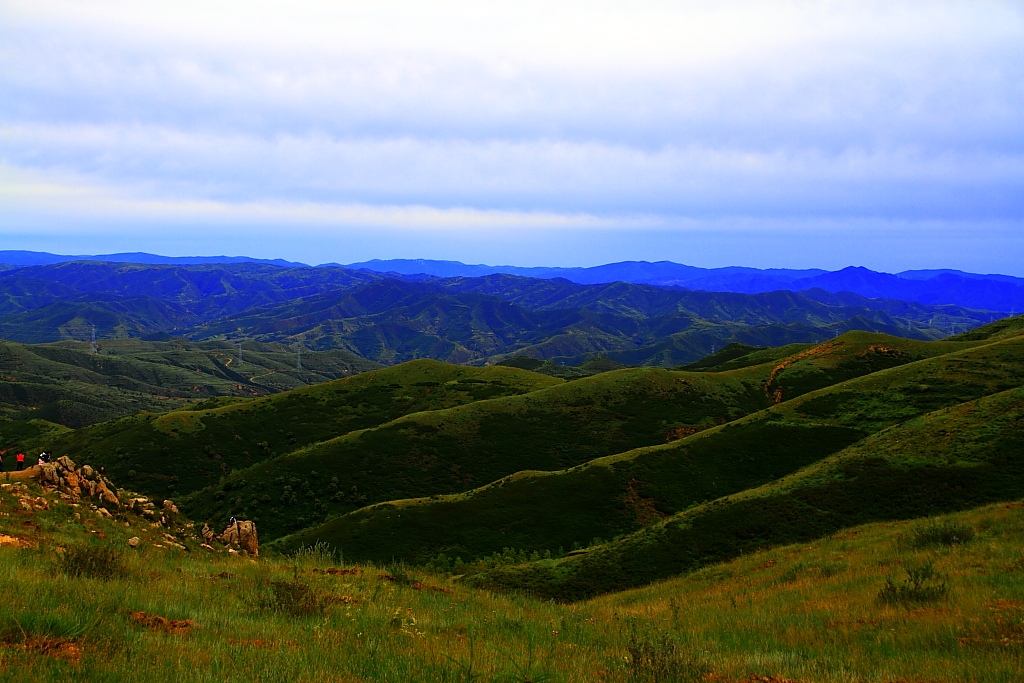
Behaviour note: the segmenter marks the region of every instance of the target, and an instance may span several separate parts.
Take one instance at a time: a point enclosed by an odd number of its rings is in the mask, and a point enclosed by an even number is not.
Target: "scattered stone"
[[[107,509],[103,507],[98,507],[97,512],[98,514],[103,517],[110,518],[113,516],[112,515]]]
[[[129,617],[132,621],[149,629],[163,631],[168,633],[181,634],[185,634],[192,630],[199,628],[199,624],[192,620],[185,620],[169,619],[161,616],[148,614],[140,611],[130,613]]]
[[[136,548],[140,545],[141,540],[140,537],[133,537],[128,540],[129,547]]]
[[[215,551],[214,547],[206,543],[204,543],[199,546],[210,551]]]

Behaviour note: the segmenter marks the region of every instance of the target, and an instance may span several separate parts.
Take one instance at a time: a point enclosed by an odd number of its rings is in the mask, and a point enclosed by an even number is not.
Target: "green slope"
[[[383,504],[350,513],[284,539],[283,547],[296,547],[324,541],[343,549],[347,556],[378,560],[403,559],[423,562],[440,553],[471,559],[508,547],[542,552],[624,534],[703,502],[765,484],[796,471],[881,430],[940,408],[1017,386],[1024,382],[1024,336],[973,348],[953,343],[922,343],[923,349],[941,353],[955,347],[961,350],[870,374],[797,398],[729,424],[666,445],[630,451],[559,472],[522,472],[466,494]],[[917,342],[908,343],[868,341],[863,334],[851,336],[860,343],[841,338],[781,362],[720,375],[769,369],[770,393],[795,391],[827,368],[840,380],[855,367],[871,365],[860,358],[880,354],[885,361],[910,355]],[[717,378],[718,373],[700,373],[691,377]]]
[[[469,578],[471,584],[505,590],[524,590],[540,596],[562,600],[574,600],[651,582],[771,545],[807,541],[850,526],[873,521],[910,518],[973,507],[988,502],[1014,499],[1024,495],[1024,389],[1017,388],[935,411],[875,435],[793,475],[764,486],[693,508],[617,541],[594,547],[578,556],[497,569]]]
[[[422,360],[232,405],[200,410],[180,410],[160,415],[142,414],[80,429],[53,444],[53,451],[106,467],[113,477],[132,482],[134,487],[150,493],[166,495],[186,493],[210,485],[228,472],[355,430],[376,426],[408,413],[443,408],[490,397],[523,393],[562,383],[559,379],[511,368],[472,368]]]
[[[210,396],[248,397],[270,394],[343,377],[379,366],[346,351],[306,352],[301,370],[297,369],[294,350],[277,344],[250,344],[244,349],[243,362],[239,365],[237,346],[222,342],[196,344],[184,341],[152,342],[130,339],[100,340],[95,353],[88,343],[76,342],[30,345],[0,341],[0,419],[44,419],[74,428],[143,411],[161,412],[187,406]]]
[[[465,491],[521,470],[558,470],[638,447],[653,446],[769,407],[779,391],[788,395],[827,386],[846,377],[967,345],[963,344],[929,344],[868,333],[852,333],[785,360],[723,373],[694,373],[645,368],[610,372],[524,396],[462,407],[442,413],[414,415],[369,432],[355,434],[259,466],[240,475],[250,484],[305,487],[305,493],[297,503],[309,507],[332,497],[324,482],[302,483],[301,474],[315,469],[324,479],[338,477],[337,486],[348,491],[353,485],[371,502]],[[596,517],[610,521],[579,535],[579,529],[556,520],[529,533],[546,538],[554,550],[568,533],[568,544],[633,529],[631,518],[607,512],[624,506],[618,499],[632,494],[620,491],[608,498],[589,474],[559,493],[559,513],[571,519]],[[829,452],[811,446],[793,462],[755,472],[741,482],[751,485],[785,473]],[[313,517],[303,511],[302,519],[279,518],[271,504],[270,537],[305,526]],[[844,445],[863,435],[845,427],[825,429],[831,436],[822,443]],[[197,498],[199,515],[223,514],[229,506],[213,506],[208,492]],[[514,520],[490,535],[505,546],[516,538],[504,534],[521,526]],[[396,547],[371,539],[381,554],[409,557]],[[325,504],[319,513],[353,510],[353,506]],[[700,484],[700,498],[715,495],[715,488]],[[294,477],[301,481],[285,484],[276,480]],[[476,525],[464,517],[455,526]],[[504,511],[494,515],[503,521]]]

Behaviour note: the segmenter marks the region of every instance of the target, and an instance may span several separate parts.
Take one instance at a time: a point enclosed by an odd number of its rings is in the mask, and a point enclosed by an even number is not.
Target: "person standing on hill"
[[[16,457],[16,469],[19,471],[23,470],[25,459],[24,453],[19,452]]]

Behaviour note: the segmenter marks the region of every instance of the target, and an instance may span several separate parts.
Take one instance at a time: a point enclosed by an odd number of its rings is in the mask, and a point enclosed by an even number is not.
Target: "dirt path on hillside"
[[[20,471],[6,471],[0,474],[0,483],[16,482],[37,479],[40,471],[40,467],[37,464]]]

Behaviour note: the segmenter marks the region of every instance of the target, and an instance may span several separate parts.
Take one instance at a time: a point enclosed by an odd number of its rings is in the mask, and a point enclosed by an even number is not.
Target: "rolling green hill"
[[[292,349],[280,345],[251,343],[243,349],[243,362],[238,364],[238,347],[224,342],[191,343],[184,340],[153,342],[125,338],[100,341],[95,350],[88,343],[69,341],[50,344],[27,345],[0,341],[0,436],[9,426],[4,421],[42,419],[74,428],[142,411],[165,412],[219,396],[247,398],[284,391],[350,375],[380,366],[346,351],[306,352],[301,370],[296,368],[298,358]]]
[[[551,387],[528,394],[478,402],[441,411],[415,413],[370,430],[351,433],[284,454],[231,474],[224,482],[185,501],[195,516],[215,518],[238,513],[258,516],[268,538],[299,529],[332,513],[347,512],[364,504],[414,496],[426,496],[465,491],[523,469],[558,470],[634,448],[661,444],[768,407],[782,394],[793,395],[887,367],[968,344],[937,345],[866,333],[853,333],[789,359],[723,373],[688,373],[650,368],[622,369]]]
[[[695,507],[620,540],[591,548],[584,555],[497,569],[470,578],[471,584],[506,590],[524,590],[540,596],[570,601],[648,583],[772,545],[808,541],[860,523],[911,518],[973,507],[983,503],[1018,498],[1024,490],[1024,389],[1016,388],[937,410],[875,435],[797,473],[762,486]]]
[[[283,540],[284,548],[324,541],[344,549],[350,556],[378,560],[402,559],[423,562],[440,553],[470,560],[506,547],[543,552],[628,533],[699,504],[769,483],[804,468],[873,434],[933,411],[1024,384],[1024,336],[981,345],[949,342],[929,344],[856,333],[765,365],[721,373],[686,373],[691,377],[717,377],[748,373],[764,378],[758,388],[778,405],[672,443],[620,453],[554,473],[551,467],[522,468],[548,472],[521,472],[468,493],[379,504],[338,517]]]
[[[512,368],[473,368],[423,360],[249,401],[219,407],[203,405],[163,414],[141,414],[81,429],[55,442],[54,453],[69,453],[107,467],[112,476],[132,481],[141,490],[165,495],[187,493],[211,484],[227,473],[348,432],[373,427],[409,413],[444,408],[496,396],[519,394],[562,383],[559,379]]]

